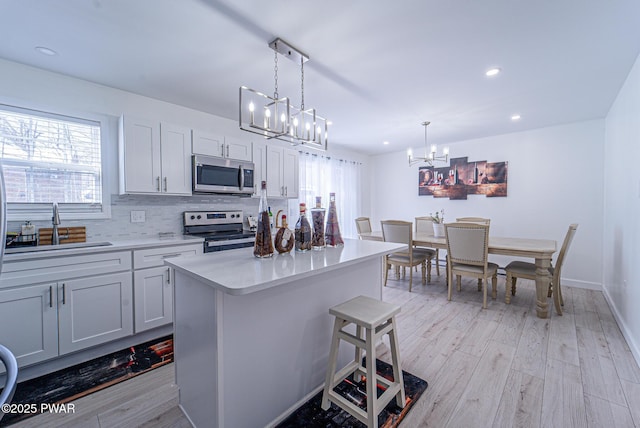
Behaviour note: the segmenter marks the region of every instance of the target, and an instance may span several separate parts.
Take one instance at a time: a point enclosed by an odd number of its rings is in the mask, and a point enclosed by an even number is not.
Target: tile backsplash
[[[184,211],[211,210],[242,210],[245,217],[245,227],[247,215],[257,215],[259,199],[255,198],[215,195],[202,195],[179,197],[132,195],[112,195],[111,204],[111,218],[98,220],[65,220],[63,216],[60,228],[76,226],[86,226],[87,241],[122,240],[157,237],[161,233],[172,233],[178,235],[183,233],[182,215]],[[279,209],[287,213],[289,204],[288,200],[278,199],[273,199],[269,201],[274,217]],[[131,223],[131,211],[145,211],[145,223]],[[51,221],[32,221],[36,228],[51,228]],[[7,231],[19,231],[22,222],[9,222]],[[292,204],[297,204],[297,200],[292,200]]]

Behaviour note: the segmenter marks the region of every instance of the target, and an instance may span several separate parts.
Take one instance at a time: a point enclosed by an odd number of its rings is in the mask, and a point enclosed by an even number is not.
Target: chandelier
[[[435,161],[448,162],[449,148],[444,146],[442,155],[437,155],[437,145],[431,145],[430,151],[428,151],[427,138],[427,126],[432,122],[426,121],[422,123],[425,130],[425,142],[424,157],[414,157],[412,149],[410,147],[407,151],[407,155],[410,167],[411,166],[417,163],[423,162],[432,167]]]
[[[321,150],[326,150],[328,142],[328,120],[316,114],[315,108],[305,108],[304,91],[304,64],[310,57],[279,38],[275,38],[268,46],[274,50],[274,92],[272,96],[241,85],[239,92],[239,125],[241,130],[263,135],[265,138],[283,140],[295,145],[302,144]],[[278,53],[300,64],[301,70],[301,102],[300,107],[293,105],[288,97],[280,97],[278,90]]]

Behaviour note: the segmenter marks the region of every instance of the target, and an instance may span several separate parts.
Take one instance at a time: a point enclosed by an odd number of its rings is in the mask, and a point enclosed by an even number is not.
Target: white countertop
[[[31,251],[9,254],[4,255],[3,262],[34,260],[36,259],[83,254],[90,254],[115,251],[124,250],[132,250],[146,248],[162,247],[202,242],[204,238],[200,237],[178,235],[170,237],[157,237],[141,238],[129,240],[109,241],[111,245],[73,247],[74,244],[61,244],[50,250]],[[69,245],[69,248],[65,248],[65,245]],[[86,243],[91,245],[91,242]]]
[[[319,251],[310,251],[303,253],[293,251],[288,254],[275,254],[270,258],[260,259],[253,256],[253,248],[245,248],[204,254],[196,257],[188,257],[166,260],[166,264],[184,273],[226,293],[234,295],[243,295],[270,288],[324,272],[348,266],[366,260],[380,257],[389,253],[405,249],[407,245],[394,243],[345,239],[345,246],[336,248],[328,247]]]

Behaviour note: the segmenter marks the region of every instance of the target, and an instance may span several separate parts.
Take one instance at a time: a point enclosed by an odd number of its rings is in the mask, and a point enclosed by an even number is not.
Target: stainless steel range
[[[212,252],[253,246],[255,241],[255,233],[243,230],[243,211],[188,211],[184,213],[184,233],[188,235],[200,236],[204,238],[204,252]]]

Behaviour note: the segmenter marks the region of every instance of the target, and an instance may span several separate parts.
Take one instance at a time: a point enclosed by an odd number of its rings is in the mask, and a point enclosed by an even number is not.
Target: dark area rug
[[[66,403],[142,374],[173,361],[173,337],[170,335],[165,337],[134,346],[64,369],[36,378],[19,383],[11,404],[36,404],[39,408],[42,403],[52,404]],[[25,419],[34,415],[27,413],[7,413],[3,418],[0,425],[5,426]]]
[[[322,390],[304,404],[277,426],[277,428],[309,427],[325,427],[358,428],[367,426],[331,402],[330,408],[326,411],[321,409]],[[401,421],[428,386],[428,382],[402,370],[406,399],[405,409],[398,407],[393,399],[378,416],[378,427],[383,428],[397,427]],[[366,411],[366,380],[356,383],[345,378],[335,389],[339,394],[348,399],[362,409]],[[391,365],[376,359],[376,370],[378,374],[393,381],[393,371]],[[377,392],[378,398],[384,391],[378,383]]]

